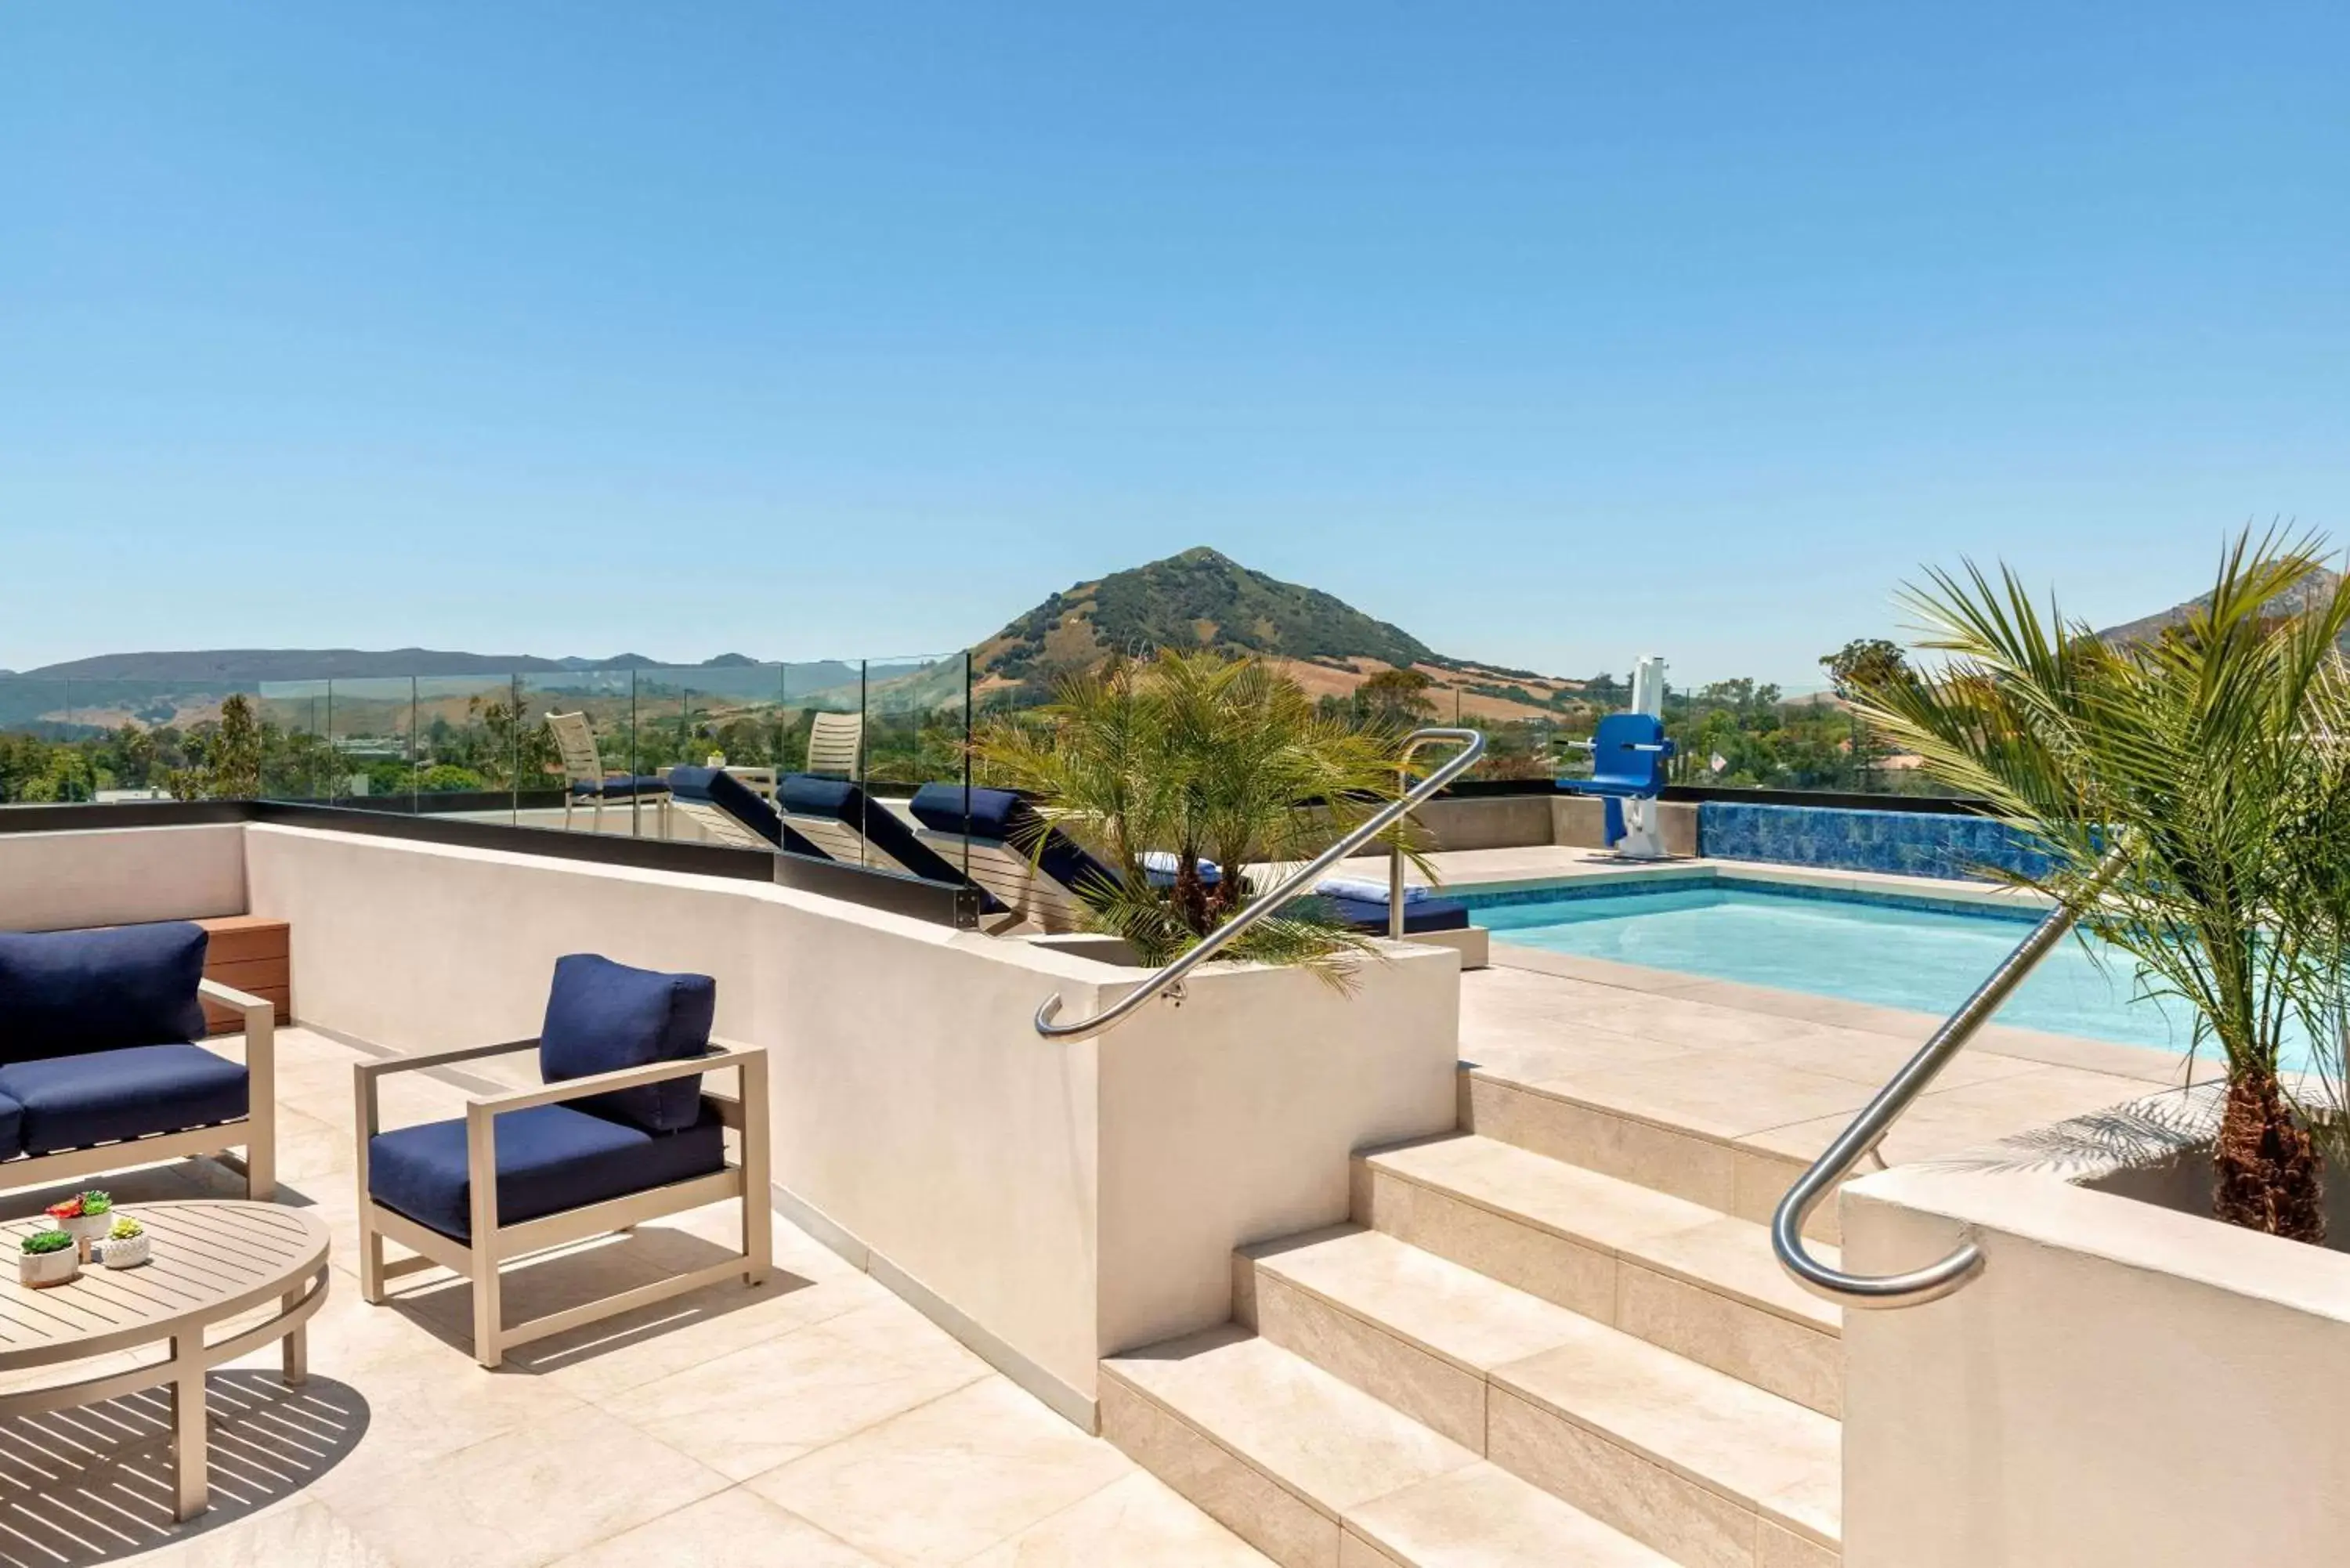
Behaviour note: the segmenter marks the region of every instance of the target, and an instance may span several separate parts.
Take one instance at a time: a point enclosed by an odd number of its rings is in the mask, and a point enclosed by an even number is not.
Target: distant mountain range
[[[140,652],[99,655],[19,672],[25,677],[58,680],[255,682],[279,680],[554,672],[655,668],[661,662],[639,654],[623,653],[605,658],[544,658],[524,655],[488,655],[411,648],[380,651],[348,649],[245,649]],[[702,661],[701,668],[734,668],[758,663],[746,655],[728,653]]]
[[[1094,667],[1116,651],[1144,651],[1159,647],[1201,648],[1272,657],[1315,695],[1345,695],[1383,669],[1414,668],[1430,681],[1427,693],[1440,716],[1503,720],[1555,715],[1579,700],[1582,682],[1441,656],[1401,628],[1366,614],[1325,591],[1280,581],[1204,546],[1072,587],[1047,597],[972,649],[974,685],[984,695],[1023,686],[1040,691],[1061,672]],[[188,722],[212,709],[201,698],[272,682],[421,677],[534,675],[644,669],[726,670],[756,665],[749,656],[728,652],[690,667],[666,665],[637,653],[552,659],[411,648],[381,651],[349,649],[237,649],[116,653],[57,663],[22,673],[41,681],[76,682],[72,722],[107,726],[121,722]],[[14,693],[0,690],[0,722],[63,718],[62,703],[20,685]],[[792,692],[857,680],[856,667],[829,662],[791,668]],[[740,682],[721,678],[712,687],[725,690]]]

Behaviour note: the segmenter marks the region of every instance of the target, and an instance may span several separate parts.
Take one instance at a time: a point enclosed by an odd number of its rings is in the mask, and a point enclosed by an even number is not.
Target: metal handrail
[[[1182,978],[1253,925],[1309,889],[1324,872],[1399,820],[1474,764],[1486,748],[1482,733],[1465,728],[1430,728],[1414,732],[1405,739],[1405,757],[1424,743],[1448,740],[1461,742],[1463,749],[1434,769],[1427,778],[1367,818],[1266,895],[1246,906],[1232,919],[1108,1007],[1091,1017],[1065,1024],[1055,1023],[1062,1002],[1057,992],[1042,1002],[1034,1019],[1037,1033],[1048,1039],[1082,1039],[1097,1034],[1120,1023],[1151,999],[1179,986]],[[1227,874],[1240,876],[1240,867],[1230,867]]]
[[[1983,1267],[1982,1251],[1970,1240],[1937,1263],[1895,1275],[1856,1275],[1827,1266],[1806,1251],[1802,1229],[1815,1207],[1874,1150],[1898,1117],[2076,923],[2082,912],[2108,888],[2127,864],[2127,853],[2118,848],[2107,852],[2087,884],[2074,898],[2052,909],[1964,1003],[1946,1020],[1782,1198],[1772,1220],[1772,1246],[1780,1264],[1798,1283],[1819,1296],[1854,1308],[1880,1309],[1925,1304],[1956,1291]]]

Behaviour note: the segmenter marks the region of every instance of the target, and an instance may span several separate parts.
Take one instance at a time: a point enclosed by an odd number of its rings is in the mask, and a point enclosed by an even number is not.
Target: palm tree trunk
[[[2254,1072],[2231,1077],[2214,1159],[2216,1179],[2214,1214],[2221,1220],[2288,1239],[2322,1245],[2325,1233],[2322,1160],[2308,1133],[2295,1120],[2275,1077]]]

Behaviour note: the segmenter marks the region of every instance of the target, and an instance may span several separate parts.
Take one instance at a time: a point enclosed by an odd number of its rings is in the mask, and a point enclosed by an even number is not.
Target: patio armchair
[[[715,985],[708,976],[657,973],[585,953],[558,959],[540,1036],[356,1064],[360,1293],[369,1303],[384,1304],[390,1280],[441,1266],[472,1280],[474,1357],[485,1369],[499,1366],[507,1349],[739,1275],[748,1286],[763,1283],[771,1263],[766,1053],[710,1039]],[[730,1199],[742,1201],[741,1252],[687,1272],[510,1326],[503,1321],[500,1265],[528,1255]],[[469,1096],[463,1117],[382,1131],[378,1085],[389,1075],[529,1051],[539,1053],[542,1086]],[[734,1071],[740,1094],[731,1096],[702,1089],[702,1075]],[[387,1238],[416,1255],[387,1262]],[[725,1130],[739,1135],[739,1158],[728,1159]]]
[[[21,1189],[182,1157],[209,1155],[244,1176],[249,1197],[265,1201],[275,1194],[275,1009],[273,1003],[203,977],[209,934],[188,921],[36,933],[0,932],[0,1188]],[[196,1044],[207,1033],[200,996],[243,1013],[244,1030],[240,1064]]]
[[[632,805],[639,799],[653,799],[662,805],[661,826],[666,837],[668,826],[666,806],[671,786],[657,775],[608,774],[605,770],[591,723],[584,711],[546,714],[545,722],[554,737],[567,781],[564,829],[571,830],[574,806],[583,800],[593,805],[592,830],[600,834],[602,808],[608,800],[625,801]]]

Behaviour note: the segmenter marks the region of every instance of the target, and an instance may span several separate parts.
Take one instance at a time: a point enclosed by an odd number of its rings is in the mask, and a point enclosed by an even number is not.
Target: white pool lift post
[[[1605,718],[1592,739],[1572,743],[1594,753],[1594,776],[1588,780],[1561,780],[1561,789],[1602,798],[1607,813],[1606,840],[1621,859],[1650,862],[1668,858],[1661,834],[1658,797],[1664,784],[1665,764],[1676,748],[1662,730],[1666,662],[1660,655],[1643,655],[1635,662],[1629,712]]]

